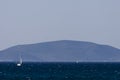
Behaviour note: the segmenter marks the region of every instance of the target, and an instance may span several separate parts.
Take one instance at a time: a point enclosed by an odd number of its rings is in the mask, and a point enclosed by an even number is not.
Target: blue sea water
[[[120,80],[120,63],[23,63],[21,67],[16,66],[16,63],[0,63],[0,80]]]

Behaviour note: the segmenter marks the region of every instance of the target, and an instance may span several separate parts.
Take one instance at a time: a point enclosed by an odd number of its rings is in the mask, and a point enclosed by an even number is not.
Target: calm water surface
[[[22,63],[24,64],[20,67],[16,66],[16,64],[14,63],[0,63],[0,80],[120,80],[120,63]]]

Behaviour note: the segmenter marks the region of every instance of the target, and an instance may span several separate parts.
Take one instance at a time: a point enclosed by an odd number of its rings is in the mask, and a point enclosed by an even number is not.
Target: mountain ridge
[[[21,54],[23,59],[23,61],[43,62],[77,62],[75,61],[84,62],[105,62],[103,61],[110,62],[116,62],[120,61],[119,57],[120,55],[120,49],[115,48],[111,46],[98,44],[90,42],[82,41],[66,40],[59,40],[57,41],[44,42],[40,43],[32,44],[19,45],[8,48],[4,50],[0,51],[0,61],[18,61],[19,59],[19,54]]]

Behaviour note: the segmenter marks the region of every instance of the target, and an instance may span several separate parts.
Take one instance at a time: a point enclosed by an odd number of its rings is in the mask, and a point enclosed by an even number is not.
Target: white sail
[[[20,57],[20,64],[22,64],[22,57]]]

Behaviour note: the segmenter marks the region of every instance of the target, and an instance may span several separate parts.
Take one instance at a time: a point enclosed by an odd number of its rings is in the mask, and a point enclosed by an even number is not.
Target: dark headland
[[[0,51],[0,60],[1,62],[14,61],[18,61],[21,54],[23,61],[34,62],[77,62],[75,61],[82,62],[119,62],[120,60],[120,49],[115,48],[107,45],[102,45],[94,43],[81,41],[64,40],[59,40],[61,41],[55,41],[40,43],[34,44],[20,45],[14,46],[4,50]]]

